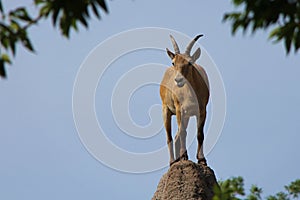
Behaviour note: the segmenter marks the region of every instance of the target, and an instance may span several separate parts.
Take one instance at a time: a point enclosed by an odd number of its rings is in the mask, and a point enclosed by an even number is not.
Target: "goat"
[[[188,156],[186,148],[186,137],[187,133],[186,130],[190,117],[196,116],[197,120],[197,137],[198,143],[197,156],[198,163],[206,164],[206,160],[203,153],[204,127],[207,113],[206,109],[209,99],[209,84],[207,75],[205,71],[202,67],[195,63],[200,56],[201,52],[200,48],[197,49],[191,57],[190,53],[194,44],[202,35],[196,36],[187,46],[185,53],[181,54],[178,46],[172,35],[170,35],[171,40],[174,49],[174,53],[167,48],[166,49],[168,56],[171,58],[173,66],[167,68],[160,85],[160,95],[162,102],[162,109],[164,125],[165,126],[170,159],[170,166],[175,162],[181,160],[188,160]],[[176,115],[178,128],[175,138],[175,156],[174,158],[173,142],[171,130],[171,119],[172,115]]]

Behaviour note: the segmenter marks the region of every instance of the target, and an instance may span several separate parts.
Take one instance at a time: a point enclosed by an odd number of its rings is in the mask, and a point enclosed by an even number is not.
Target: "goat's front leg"
[[[180,131],[179,127],[181,126],[181,114],[180,109],[176,109],[176,116],[178,129],[177,132],[175,136],[175,161],[179,161],[180,157],[180,150],[181,146],[180,135]]]
[[[186,138],[187,134],[186,129],[189,121],[189,117],[186,116],[182,113],[184,113],[181,109],[177,109],[176,116],[177,117],[178,131],[175,138],[175,152],[176,160],[188,160],[188,156],[186,146]]]
[[[170,166],[175,162],[174,157],[173,142],[171,130],[171,118],[172,114],[168,107],[165,104],[163,107],[163,117],[164,125],[166,130],[167,142],[169,151],[170,161]]]
[[[180,131],[180,145],[181,143],[180,152],[180,160],[188,160],[188,155],[186,147],[186,141],[187,131],[186,131],[189,120],[189,117],[185,116],[182,116],[182,119]]]

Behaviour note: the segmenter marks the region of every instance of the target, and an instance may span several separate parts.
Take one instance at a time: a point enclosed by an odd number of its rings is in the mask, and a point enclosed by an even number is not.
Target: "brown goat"
[[[197,155],[198,163],[206,164],[206,160],[203,153],[204,128],[206,117],[206,107],[209,100],[209,87],[208,78],[204,69],[194,62],[200,57],[201,51],[199,47],[191,57],[190,53],[194,44],[202,35],[198,35],[188,45],[184,54],[180,53],[178,46],[174,38],[170,35],[175,53],[171,52],[167,47],[167,54],[172,60],[172,66],[167,69],[160,86],[160,95],[162,100],[163,116],[164,124],[167,135],[167,140],[170,157],[170,165],[179,160],[187,160],[188,156],[186,148],[186,136],[187,134],[186,129],[188,125],[189,119],[192,115],[197,117],[197,134],[198,144]],[[178,129],[175,139],[175,159],[174,157],[172,133],[171,132],[171,116],[176,114]]]

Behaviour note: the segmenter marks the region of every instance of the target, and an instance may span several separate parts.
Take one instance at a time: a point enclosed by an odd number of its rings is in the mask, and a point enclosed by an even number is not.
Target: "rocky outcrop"
[[[193,162],[188,160],[189,161],[180,161],[173,164],[170,168],[167,173],[163,175],[157,187],[157,189],[152,199],[153,200],[200,200],[211,200],[213,196],[213,188],[217,183],[215,175],[213,170],[209,167],[203,164],[197,164]]]

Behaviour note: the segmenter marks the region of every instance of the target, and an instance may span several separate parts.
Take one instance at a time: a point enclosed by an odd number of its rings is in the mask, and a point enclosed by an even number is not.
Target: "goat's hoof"
[[[198,159],[198,164],[205,165],[207,166],[207,162],[205,158],[200,158],[202,159]]]

